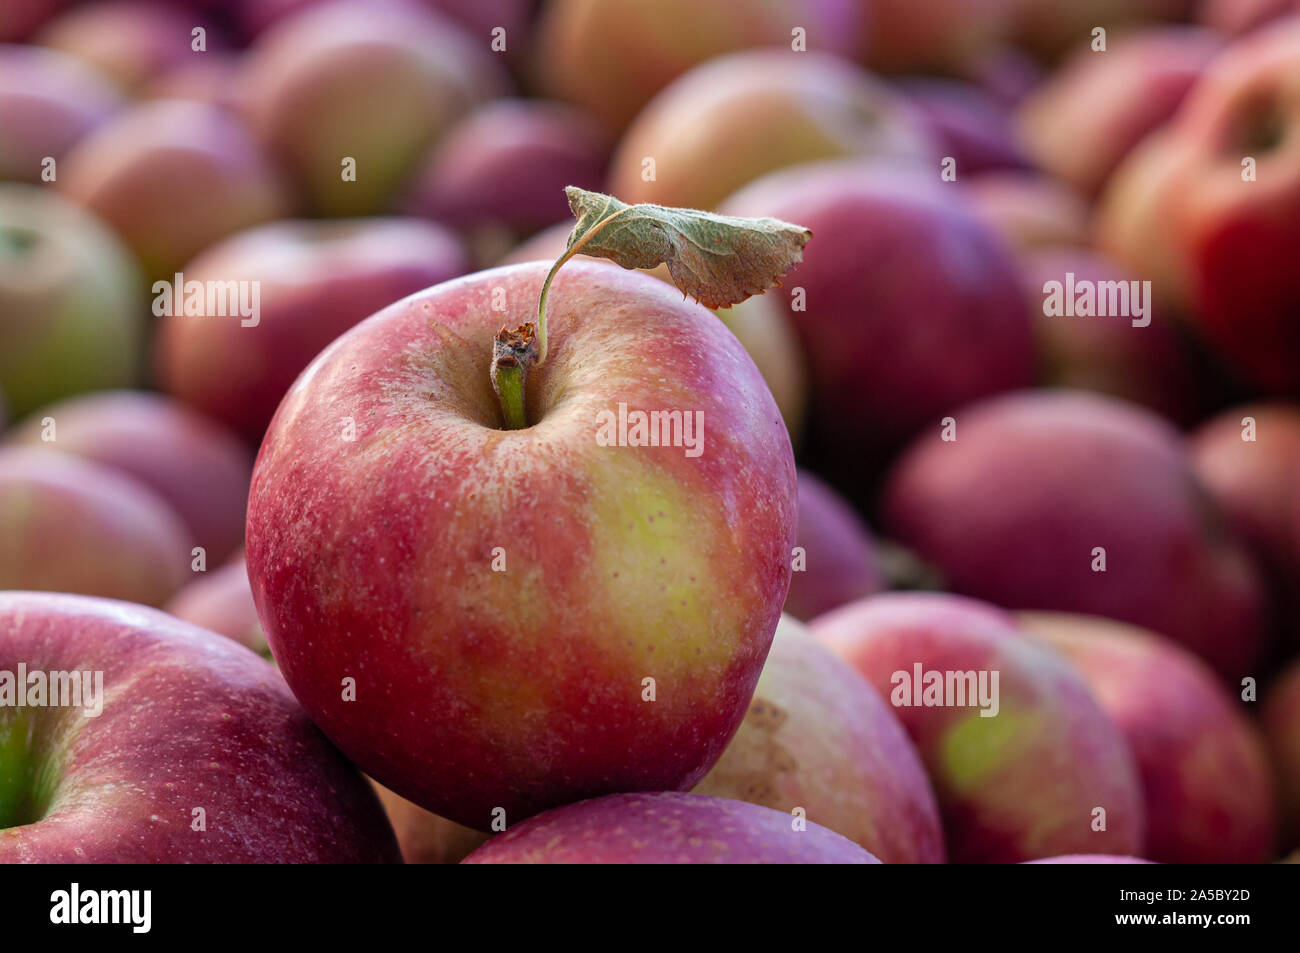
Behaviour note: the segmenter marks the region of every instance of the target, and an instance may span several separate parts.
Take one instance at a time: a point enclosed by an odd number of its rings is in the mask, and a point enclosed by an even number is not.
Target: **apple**
[[[1028,150],[1041,168],[1090,196],[1096,196],[1125,157],[1142,139],[1168,121],[1191,89],[1225,45],[1221,37],[1209,30],[1190,26],[1161,26],[1115,37],[1103,54],[1087,46],[1076,53],[1023,103],[1018,114],[1019,129]]]
[[[923,72],[960,73],[968,70],[1002,44],[1009,34],[1023,0],[858,0],[870,10],[871,31],[865,62],[873,68],[889,72]]]
[[[956,440],[945,440],[938,424],[918,438],[897,463],[882,494],[883,525],[900,542],[943,571],[951,590],[1017,609],[1038,609],[1101,615],[1161,632],[1201,656],[1230,681],[1249,674],[1262,640],[1264,601],[1258,571],[1196,480],[1179,432],[1153,412],[1114,398],[1082,392],[1045,390],[1000,396],[964,408],[953,414]]]
[[[964,180],[966,176],[994,170],[1022,170],[1028,168],[1029,162],[1009,110],[994,94],[971,83],[933,77],[915,77],[902,79],[898,85],[921,118],[930,135],[939,145],[939,155],[955,159],[958,180]]]
[[[168,502],[186,525],[189,547],[200,546],[213,563],[224,560],[242,544],[247,491],[252,469],[252,455],[230,431],[162,395],[131,391],[101,391],[64,400],[35,412],[27,422],[7,435],[4,442],[68,452],[135,477]]]
[[[392,831],[368,786],[310,722],[273,668],[240,646],[154,610],[117,601],[62,594],[2,592],[0,600],[0,677],[26,671],[28,692],[38,672],[52,685],[57,674],[91,687],[79,706],[0,706],[0,863],[362,863],[401,862]]]
[[[394,828],[405,864],[457,864],[489,839],[488,834],[460,825],[429,812],[372,781],[372,785]]]
[[[776,217],[804,224],[815,233],[802,262],[786,276],[778,296],[804,351],[811,391],[810,424],[846,456],[867,461],[972,398],[1029,385],[1033,377],[1033,323],[1025,308],[1016,266],[1004,241],[971,210],[953,184],[940,184],[936,177],[881,167],[827,162],[770,174],[726,201],[721,211],[731,215]]]
[[[122,96],[108,80],[70,56],[40,47],[0,44],[0,163],[0,180],[40,183],[46,159],[60,160],[72,145],[103,122],[121,106]]]
[[[798,524],[796,546],[801,550],[805,564],[793,574],[783,610],[800,620],[807,621],[838,606],[887,589],[886,579],[871,533],[848,502],[841,498],[832,488],[805,468],[798,471]]]
[[[1048,248],[1022,254],[1022,271],[1025,293],[1039,332],[1041,381],[1049,386],[1089,390],[1129,400],[1156,410],[1176,422],[1190,422],[1199,416],[1207,386],[1197,367],[1183,330],[1153,293],[1146,298],[1145,315],[1083,316],[1044,313],[1051,294],[1047,289],[1089,282],[1100,291],[1111,283],[1128,283],[1138,278],[1101,254],[1079,248]]]
[[[1269,749],[1279,786],[1284,850],[1300,844],[1300,660],[1293,660],[1276,678],[1266,691],[1261,718],[1261,724]]]
[[[604,129],[593,117],[567,104],[535,100],[505,99],[479,106],[446,132],[422,162],[414,180],[411,210],[468,232],[483,231],[496,232],[517,238],[570,217],[564,190],[569,184],[593,191],[601,186],[610,145]]]
[[[1300,407],[1292,404],[1274,402],[1243,405],[1226,410],[1200,426],[1190,437],[1190,454],[1196,474],[1235,530],[1250,546],[1267,571],[1275,596],[1275,604],[1283,610],[1282,622],[1290,649],[1300,645],[1300,492]]]
[[[1133,751],[1142,785],[1148,823],[1144,856],[1163,863],[1265,863],[1273,857],[1275,830],[1274,781],[1260,731],[1202,662],[1160,635],[1106,619],[1065,614],[1024,613],[1019,620],[1031,634],[1064,654],[1081,674],[1099,703],[1120,728]]]
[[[199,575],[177,592],[163,607],[164,611],[178,618],[226,637],[265,657],[270,657],[269,647],[256,612],[244,557],[241,553],[222,566]]]
[[[204,247],[236,231],[288,214],[291,209],[285,188],[266,156],[236,118],[215,105],[185,101],[160,101],[141,104],[118,115],[75,145],[64,161],[59,183],[62,192],[107,222],[132,247],[149,277],[171,280],[175,272]]]
[[[849,840],[810,821],[801,830],[789,814],[741,801],[676,792],[614,794],[554,809],[510,828],[471,854],[463,863],[478,864],[873,864],[881,861]]]
[[[166,502],[147,486],[117,471],[69,455],[22,447],[0,448],[0,589],[62,591],[113,598],[159,606],[183,585],[188,572],[189,550],[185,528]]]
[[[240,81],[253,129],[302,189],[309,206],[320,215],[372,215],[386,210],[425,152],[451,124],[479,100],[493,98],[508,86],[503,67],[489,52],[489,40],[468,37],[453,23],[408,4],[338,0],[289,17],[259,36],[247,54]]]
[[[646,202],[673,207],[711,209],[747,183],[777,169],[821,159],[875,158],[938,171],[939,153],[920,116],[909,104],[852,62],[830,54],[766,49],[734,53],[693,68],[662,91],[640,112],[625,133],[610,166],[609,191],[628,203]]]
[[[1300,115],[1290,93],[1300,76],[1300,19],[1289,20],[1237,42],[1213,63],[1188,96],[1172,122],[1143,142],[1114,173],[1101,200],[1097,228],[1098,244],[1134,272],[1155,283],[1162,296],[1189,312],[1194,326],[1224,360],[1257,392],[1300,392],[1300,322],[1295,321],[1295,302],[1300,295],[1300,275],[1292,266],[1291,249],[1300,243],[1300,137],[1287,132]]]
[[[67,0],[7,0],[0,9],[0,44],[26,40],[46,21],[53,17],[67,4]]]
[[[919,752],[939,801],[951,861],[1007,863],[1071,853],[1140,853],[1145,823],[1141,792],[1131,753],[1122,735],[1093,698],[1083,681],[1058,654],[1030,640],[1009,614],[974,600],[938,593],[886,593],[843,606],[814,620],[811,631],[822,643],[858,670],[891,705]],[[943,692],[931,690],[936,677]]]
[[[138,292],[139,277],[129,252],[103,224],[51,191],[38,186],[0,183],[0,376],[0,392],[14,420],[51,401],[86,390],[132,385],[137,380],[147,312]]]
[[[992,226],[1016,251],[1023,252],[1039,248],[1084,247],[1090,244],[1090,213],[1087,200],[1073,189],[1054,179],[1027,172],[1003,170],[985,172],[963,181],[963,188],[975,214]]]
[[[370,314],[416,291],[464,273],[470,266],[460,241],[444,227],[423,220],[394,218],[336,221],[284,220],[241,232],[212,247],[182,269],[186,282],[243,282],[242,287],[259,289],[258,313],[248,318],[237,314],[188,314],[171,312],[162,318],[156,335],[154,356],[157,382],[164,391],[240,432],[256,444],[293,380],[326,345]]]
[[[242,113],[246,105],[243,91],[238,80],[242,61],[237,53],[209,53],[199,60],[183,63],[159,74],[145,86],[140,95],[143,99],[158,100],[178,99],[196,101],[221,106],[237,114]]]
[[[853,57],[865,44],[867,12],[858,0],[712,0],[706,4],[690,0],[659,0],[651,5],[637,0],[554,0],[545,6],[537,33],[535,58],[543,89],[550,95],[586,107],[615,131],[622,130],[659,91],[693,67],[727,53],[758,47],[782,47],[790,53],[789,66],[812,50]]]
[[[1045,58],[1056,58],[1073,47],[1080,47],[1092,41],[1094,29],[1102,28],[1107,31],[1108,49],[1111,42],[1136,26],[1155,21],[1185,19],[1197,0],[1020,0],[1020,8],[1014,31],[1018,42]]]
[[[1199,0],[1198,17],[1201,22],[1230,36],[1235,36],[1252,31],[1277,19],[1300,12],[1300,0]]]
[[[902,727],[880,696],[854,669],[818,643],[805,626],[786,614],[781,621],[744,721],[719,760],[694,792],[745,801],[790,814],[801,807],[809,820],[849,838],[886,863],[942,863],[945,857],[943,834],[936,801],[919,758]]]
[[[711,313],[655,278],[607,265],[572,260],[549,289],[549,357],[529,375],[524,429],[508,430],[488,376],[495,333],[534,318],[547,263],[534,262],[476,273],[399,301],[342,336],[313,361],[284,399],[261,446],[249,500],[247,559],[255,601],[277,663],[314,721],[362,770],[395,793],[457,823],[487,831],[503,809],[507,825],[558,804],[617,791],[690,789],[712,766],[743,718],[787,594],[796,524],[795,473],[789,439],[772,397],[749,356]],[[682,413],[683,426],[657,446],[645,446],[630,422],[653,411]]]
[[[226,45],[218,23],[212,17],[191,9],[185,10],[158,0],[100,0],[95,3],[72,8],[47,24],[36,38],[36,42],[71,55],[101,71],[128,92],[138,92],[154,77],[183,63],[197,61]],[[194,49],[196,28],[203,30],[201,50]]]

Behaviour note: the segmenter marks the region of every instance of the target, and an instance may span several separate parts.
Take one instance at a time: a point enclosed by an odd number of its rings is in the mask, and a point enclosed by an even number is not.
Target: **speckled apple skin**
[[[1144,856],[1163,863],[1266,863],[1274,856],[1276,825],[1274,782],[1262,736],[1206,665],[1179,646],[1153,633],[1107,619],[1066,614],[1026,613],[1019,617],[1028,632],[1069,657],[1102,707],[1119,726],[1134,753],[1147,807],[1148,829]]]
[[[935,797],[918,755],[890,707],[854,668],[821,645],[802,623],[783,615],[744,722],[715,766],[694,792],[742,800],[787,813],[802,807],[807,818],[854,841],[886,863],[942,863],[945,857],[943,833]]]
[[[60,708],[0,708],[0,737],[19,713],[30,716],[31,745],[38,758],[48,758],[56,779],[54,798],[41,821],[0,831],[0,863],[194,863],[400,862],[391,828],[369,786],[311,723],[272,666],[235,643],[150,609],[121,602],[60,594],[0,592],[0,670],[14,671],[21,660],[32,670],[103,671],[104,705],[98,718]],[[192,830],[196,806],[205,809],[206,831]]]
[[[498,835],[463,861],[468,864],[692,864],[787,863],[866,864],[881,863],[876,857],[841,836],[808,821],[804,830],[795,830],[791,814],[735,800],[674,792],[616,794],[562,807],[530,819]]]
[[[892,673],[909,672],[918,661],[926,671],[999,671],[999,714],[981,718],[978,707],[893,707],[925,763],[943,816],[950,860],[962,863],[1008,863],[1068,853],[1141,853],[1145,824],[1140,785],[1128,744],[1064,658],[1026,637],[1010,616],[991,606],[958,596],[926,593],[886,593],[848,605],[814,620],[812,631],[827,647],[855,666],[891,705]],[[1093,831],[1093,809],[1105,808],[1107,830]]]
[[[712,766],[744,715],[788,589],[795,524],[795,474],[789,439],[774,401],[752,361],[717,318],[660,281],[607,264],[572,262],[561,271],[549,296],[550,356],[529,383],[530,428],[505,432],[488,376],[492,336],[532,318],[547,264],[534,262],[469,275],[400,301],[341,337],[306,370],[276,413],[257,461],[250,500],[247,555],[254,597],[274,654],[296,696],[330,738],[380,783],[435,813],[486,830],[501,806],[509,823],[558,804],[618,791],[688,789]],[[599,446],[596,416],[621,402],[631,409],[704,412],[703,455],[687,458],[684,448]],[[642,701],[645,678],[656,679],[656,701]],[[343,701],[346,678],[356,679],[356,701]],[[356,421],[356,440],[343,440],[346,417]],[[497,546],[506,570],[492,570]]]

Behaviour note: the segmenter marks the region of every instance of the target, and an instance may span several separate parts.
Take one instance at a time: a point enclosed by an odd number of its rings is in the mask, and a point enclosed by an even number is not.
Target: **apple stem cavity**
[[[529,427],[526,410],[526,383],[529,369],[540,362],[537,335],[533,324],[526,323],[512,330],[504,328],[496,335],[491,370],[492,385],[501,407],[505,429],[515,430]]]

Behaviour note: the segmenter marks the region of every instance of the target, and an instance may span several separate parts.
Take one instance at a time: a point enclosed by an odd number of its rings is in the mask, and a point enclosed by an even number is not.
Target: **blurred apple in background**
[[[121,107],[122,96],[109,80],[74,58],[58,52],[37,47],[0,44],[0,180],[40,183],[44,169],[42,164],[48,157],[59,161],[70,147]]]
[[[372,780],[371,783],[385,810],[396,835],[405,864],[457,864],[489,839],[489,834],[463,826],[428,811],[390,791]]]
[[[198,61],[184,63],[159,74],[140,92],[141,98],[157,100],[178,99],[196,101],[221,106],[238,114],[245,109],[245,93],[238,80],[242,61],[238,54],[209,53]]]
[[[1264,636],[1265,597],[1256,567],[1195,478],[1180,433],[1156,414],[1118,399],[1083,392],[1047,390],[1005,395],[959,409],[954,415],[956,440],[945,440],[937,422],[897,462],[883,496],[884,526],[895,538],[941,570],[953,590],[1016,609],[1040,609],[1095,614],[1129,622],[1169,636],[1210,662],[1229,682],[1251,673]]]
[[[394,0],[334,0],[281,21],[260,36],[246,55],[241,80],[252,127],[301,189],[309,208],[322,215],[364,215],[385,211],[431,145],[477,101],[495,98],[509,87],[503,64],[491,55],[488,38],[472,38],[447,19]]]
[[[935,71],[941,73],[962,73],[1003,42],[1014,24],[1014,16],[1023,0],[856,0],[867,12],[871,31],[865,62],[873,68],[890,72]]]
[[[1200,21],[1229,35],[1242,34],[1266,25],[1274,20],[1300,12],[1300,0],[1200,0],[1198,14]]]
[[[1019,9],[1014,37],[1027,48],[1048,59],[1057,57],[1071,49],[1092,41],[1092,30],[1103,27],[1107,32],[1108,50],[1113,41],[1125,32],[1141,24],[1164,20],[1171,21],[1185,19],[1197,0],[1017,0]]]
[[[130,255],[114,235],[97,220],[50,191],[39,186],[0,184],[0,365],[0,390],[14,419],[52,401],[81,391],[134,384],[139,370],[147,310],[138,288],[140,279]]]
[[[77,396],[40,409],[5,437],[5,443],[45,448],[70,453],[133,476],[165,498],[186,525],[188,549],[201,545],[211,565],[224,560],[242,543],[247,494],[253,458],[237,437],[215,422],[166,397],[146,392],[110,391]]]
[[[812,631],[823,644],[856,668],[891,705],[920,753],[937,796],[944,821],[949,857],[954,863],[1006,863],[1077,852],[1140,854],[1146,825],[1138,777],[1127,743],[1077,674],[1057,654],[1028,639],[1007,613],[967,598],[931,593],[886,593],[845,606],[813,620]],[[930,672],[939,672],[940,686],[952,682],[947,673],[972,673],[966,698],[942,695],[923,706],[921,680]],[[977,696],[982,677],[985,705]],[[1096,809],[1105,809],[1100,830]]]
[[[934,794],[915,750],[894,713],[860,674],[817,642],[805,626],[787,615],[782,617],[745,719],[715,766],[693,791],[758,804],[788,813],[802,807],[807,819],[849,838],[886,863],[942,863],[945,857],[943,833]]]
[[[1284,850],[1300,844],[1300,657],[1291,662],[1265,691],[1261,722],[1279,784]]]
[[[465,864],[732,864],[747,863],[810,864],[873,864],[881,861],[846,839],[809,820],[805,829],[797,829],[790,814],[730,799],[693,794],[664,792],[610,795],[557,808],[510,828],[467,857]]]
[[[938,172],[939,148],[923,126],[921,116],[908,102],[852,62],[827,54],[768,49],[742,52],[713,60],[686,73],[661,92],[641,111],[625,132],[610,167],[609,190],[625,202],[709,209],[752,180],[775,170],[815,160],[855,157],[895,161],[913,171]]]
[[[188,573],[190,550],[185,527],[166,501],[144,484],[120,472],[70,455],[23,447],[0,448],[0,589],[63,591],[102,596],[159,606],[181,587]]]
[[[800,620],[807,621],[835,607],[884,590],[887,584],[870,531],[848,502],[807,469],[798,471],[798,526],[796,546],[804,552],[807,567],[793,571],[784,611]]]
[[[1065,654],[1079,671],[1102,708],[1114,719],[1132,747],[1144,792],[1148,824],[1144,857],[1163,863],[1263,863],[1273,859],[1276,833],[1275,785],[1261,733],[1205,665],[1182,648],[1155,633],[1102,618],[1064,614],[1023,613],[1019,620],[1032,635]]]
[[[1033,375],[1033,324],[1024,304],[1018,274],[1006,243],[962,202],[955,183],[939,184],[936,175],[906,174],[887,167],[824,162],[768,175],[726,201],[721,210],[737,216],[773,216],[805,225],[815,233],[802,262],[767,296],[782,302],[804,350],[812,396],[809,421],[843,456],[872,465],[878,453],[971,398],[1028,385]]]
[[[65,52],[103,72],[129,93],[138,92],[154,77],[184,63],[197,61],[227,45],[215,18],[199,11],[156,0],[101,0],[84,6],[76,6],[47,24],[34,40],[38,43]],[[193,49],[198,40],[192,33],[201,28],[203,50]]]
[[[931,77],[902,78],[897,84],[920,116],[931,136],[938,145],[938,155],[955,159],[957,181],[965,181],[967,176],[998,169],[1025,169],[1029,163],[1008,109],[991,93],[973,84]]]
[[[1166,26],[1114,37],[1103,54],[1086,47],[1077,52],[1020,106],[1019,129],[1031,155],[1041,168],[1090,196],[1096,196],[1128,153],[1145,137],[1168,121],[1209,64],[1224,49],[1223,39],[1210,30],[1187,26]]]
[[[555,0],[546,4],[538,31],[535,58],[543,89],[551,95],[582,105],[606,122],[613,131],[621,130],[661,89],[696,65],[730,52],[757,47],[783,47],[788,67],[812,50],[853,56],[863,48],[869,17],[860,0],[688,0],[659,0],[651,5],[639,0]],[[794,48],[796,27],[804,31],[805,52],[797,52]]]
[[[1090,242],[1090,211],[1086,198],[1057,180],[1036,173],[1013,171],[991,171],[963,180],[963,187],[973,212],[1000,233],[1017,252],[1025,252],[1044,247],[1086,247]]]
[[[132,247],[150,279],[168,280],[201,249],[236,231],[289,214],[291,207],[282,181],[259,146],[236,118],[217,106],[187,101],[160,101],[139,105],[115,117],[75,145],[63,163],[58,182],[63,193],[107,222]]]
[[[1077,316],[1044,314],[1047,284],[1054,281],[1064,288],[1069,281],[1092,283],[1103,296],[1108,282],[1128,283],[1138,278],[1098,253],[1082,249],[1043,249],[1022,255],[1025,294],[1039,332],[1041,382],[1049,386],[1087,390],[1122,398],[1150,408],[1179,423],[1195,421],[1203,407],[1207,382],[1193,362],[1190,345],[1171,311],[1150,295],[1146,303],[1147,315]],[[1135,326],[1133,321],[1148,321],[1145,326]]]
[[[68,0],[6,0],[0,7],[0,42],[8,43],[26,40],[46,21],[53,17],[68,4]]]
[[[1300,325],[1295,306],[1300,297],[1300,271],[1294,267],[1294,250],[1300,246],[1300,136],[1294,133],[1300,118],[1300,100],[1293,93],[1300,79],[1300,19],[1293,19],[1242,40],[1216,60],[1186,98],[1173,121],[1144,142],[1117,170],[1104,193],[1098,220],[1098,244],[1141,277],[1155,281],[1158,293],[1186,310],[1215,351],[1254,388],[1272,393],[1300,392]]]
[[[244,557],[241,553],[224,565],[197,575],[168,601],[162,608],[171,615],[227,637],[269,659],[270,651],[254,605]]]
[[[284,394],[313,357],[334,339],[371,314],[408,295],[469,271],[470,265],[459,240],[446,228],[424,220],[395,218],[334,221],[283,220],[240,233],[211,248],[183,268],[186,281],[257,282],[261,310],[257,316],[172,314],[161,319],[155,341],[155,370],[161,389],[239,431],[256,445]]]

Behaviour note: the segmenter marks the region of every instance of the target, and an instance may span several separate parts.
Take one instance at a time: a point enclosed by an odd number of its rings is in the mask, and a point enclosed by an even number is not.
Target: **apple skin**
[[[1186,19],[1196,0],[1021,0],[1019,16],[1015,25],[1015,38],[1021,44],[1046,59],[1053,59],[1073,48],[1091,42],[1093,28],[1104,27],[1107,31],[1108,54],[1122,32],[1146,23]]]
[[[1300,12],[1300,0],[1201,0],[1197,13],[1199,21],[1229,36],[1236,36],[1247,33],[1266,25],[1277,19]]]
[[[204,55],[201,60],[184,63],[161,73],[149,82],[140,93],[141,99],[156,100],[190,100],[219,106],[241,115],[246,106],[245,92],[240,85],[241,58],[238,53],[213,52]]]
[[[446,228],[417,219],[356,219],[344,221],[291,220],[272,223],[231,236],[184,266],[186,281],[259,281],[261,314],[256,325],[246,327],[238,316],[166,315],[160,321],[154,344],[154,363],[158,385],[169,394],[235,429],[256,445],[292,381],[327,344],[371,314],[402,297],[466,272],[471,265],[459,240]]]
[[[536,60],[542,88],[549,95],[586,107],[615,131],[621,131],[660,90],[693,67],[728,53],[756,47],[783,47],[793,62],[814,51],[853,56],[863,47],[867,28],[867,12],[860,0],[713,0],[705,5],[691,0],[659,0],[651,5],[638,0],[556,0],[546,5],[538,28]],[[806,30],[807,51],[794,52],[792,31],[796,26]]]
[[[39,47],[0,44],[0,128],[5,132],[0,141],[0,180],[41,183],[42,162],[48,157],[60,160],[70,147],[119,109],[122,104],[122,95],[109,81],[71,56]]]
[[[202,248],[234,232],[290,213],[291,207],[285,188],[266,156],[234,116],[214,105],[185,101],[159,101],[140,104],[115,117],[75,145],[62,164],[59,186],[63,194],[102,218],[133,248],[149,278],[169,279]]]
[[[777,217],[809,227],[815,235],[802,262],[784,278],[776,294],[801,342],[811,387],[810,424],[848,455],[867,460],[972,398],[1029,385],[1034,373],[1033,323],[1025,308],[1015,263],[1002,239],[970,210],[959,194],[931,177],[875,166],[830,163],[810,165],[765,176],[725,202],[722,211],[732,215]],[[805,290],[804,310],[795,310],[794,288]]]
[[[1133,751],[1142,784],[1148,821],[1144,856],[1156,862],[1192,864],[1265,863],[1274,857],[1276,828],[1274,780],[1260,730],[1242,713],[1232,696],[1202,662],[1160,635],[1107,619],[1066,614],[1024,613],[1019,619],[1030,634],[1064,654],[1082,675],[1098,702],[1120,728]]]
[[[247,493],[252,467],[252,455],[233,433],[176,402],[157,394],[132,391],[102,391],[67,399],[37,411],[29,420],[6,435],[4,443],[54,449],[73,454],[127,474],[149,486],[170,504],[188,528],[189,547],[202,546],[209,561],[222,562],[242,544]],[[44,442],[45,418],[53,418],[55,440]]]
[[[129,252],[102,223],[48,189],[33,185],[0,183],[0,341],[0,392],[14,420],[47,403],[80,391],[132,385],[138,378],[147,312],[139,294],[139,274]]]
[[[102,671],[106,700],[97,718],[69,708],[0,708],[0,739],[15,731],[15,718],[29,719],[28,767],[53,769],[46,804],[27,804],[39,813],[33,822],[0,830],[0,863],[368,863],[401,862],[396,843],[380,806],[364,781],[313,726],[272,666],[228,640],[139,605],[61,594],[0,592],[0,669],[15,671],[18,663],[48,671]],[[195,807],[205,809],[206,830],[194,832]],[[56,744],[73,731],[76,742],[61,750]]]
[[[1113,175],[1098,205],[1097,246],[1157,285],[1162,296],[1189,313],[1192,324],[1218,354],[1254,391],[1272,394],[1300,392],[1300,322],[1295,319],[1295,302],[1300,296],[1300,273],[1294,268],[1291,250],[1300,243],[1300,137],[1285,132],[1300,116],[1291,93],[1300,74],[1300,19],[1291,19],[1236,42],[1209,67],[1170,123],[1144,140]],[[1255,158],[1257,181],[1243,181],[1243,160]]]
[[[693,68],[661,92],[640,112],[625,133],[610,166],[609,191],[625,202],[705,209],[714,208],[736,190],[767,173],[810,161],[845,158],[877,158],[915,168],[937,169],[939,151],[917,109],[849,60],[825,53],[764,49],[734,53]],[[643,162],[648,156],[655,160],[655,180],[643,179]]]
[[[804,830],[793,830],[792,815],[737,800],[676,792],[615,794],[554,809],[506,830],[470,855],[463,864],[873,864],[881,861],[848,840],[810,821]]]
[[[919,72],[964,73],[999,46],[1011,30],[1017,10],[1023,0],[860,0],[870,11],[871,32],[865,62],[874,69],[894,73]]]
[[[372,785],[394,829],[405,864],[457,864],[489,839],[489,834],[468,828],[427,811],[371,780]]]
[[[793,572],[784,610],[798,620],[806,622],[831,609],[886,589],[886,580],[871,533],[852,507],[830,487],[808,470],[802,468],[798,473],[798,527],[796,545],[805,551],[807,565],[805,571]]]
[[[602,124],[579,109],[563,103],[509,99],[495,101],[477,108],[446,132],[423,161],[415,177],[412,211],[463,230],[495,229],[516,235],[526,235],[571,216],[564,190],[570,184],[592,191],[601,189],[610,144]]]
[[[189,550],[184,526],[165,501],[145,485],[111,469],[65,454],[24,447],[0,447],[0,589],[24,589],[83,593],[159,606],[184,584],[188,568]]]
[[[129,93],[137,93],[154,77],[184,63],[197,61],[226,46],[220,26],[213,17],[192,9],[179,9],[173,4],[151,0],[100,0],[95,3],[72,8],[47,24],[35,39],[39,43],[64,52],[97,69]],[[205,29],[206,51],[194,51],[192,31],[197,28]]]
[[[999,713],[982,718],[975,708],[895,706],[894,710],[924,761],[943,816],[950,859],[956,863],[1008,863],[1069,853],[1140,854],[1145,824],[1141,790],[1131,754],[1121,734],[1092,697],[1082,679],[1057,654],[1028,639],[1012,617],[993,607],[963,597],[933,593],[885,593],[842,607],[814,620],[811,631],[822,643],[856,668],[891,705],[892,675],[920,663],[926,671],[999,671]],[[1093,831],[1093,811],[1105,807],[1107,830]]]
[[[964,191],[975,213],[994,228],[1018,253],[1041,248],[1084,247],[1090,244],[1090,213],[1087,199],[1057,180],[1031,173],[1014,171],[989,171],[964,181]]]
[[[1039,167],[1094,198],[1123,159],[1142,139],[1168,121],[1194,85],[1225,46],[1223,39],[1210,30],[1188,26],[1166,26],[1118,36],[1110,42],[1107,52],[1100,54],[1086,46],[1075,54],[1022,104],[1018,117],[1020,134]]]
[[[955,159],[958,181],[964,181],[966,176],[994,170],[1025,170],[1030,164],[1008,109],[993,93],[971,83],[933,77],[902,78],[898,85],[921,118],[931,137],[940,144],[939,155]]]
[[[330,216],[370,215],[386,211],[420,159],[443,132],[478,100],[495,98],[509,87],[504,68],[489,52],[488,38],[471,38],[451,22],[410,5],[382,0],[335,0],[287,18],[259,36],[246,55],[241,81],[252,128],[303,190],[307,205],[318,214]],[[356,161],[355,181],[343,181],[343,162],[348,156]]]
[[[222,566],[198,575],[175,594],[163,607],[164,611],[180,619],[227,637],[262,656],[270,658],[269,646],[257,615],[243,555],[239,554]]]
[[[886,863],[943,863],[945,854],[942,828],[935,797],[917,753],[888,705],[852,667],[821,646],[802,623],[784,614],[744,721],[717,763],[694,792],[750,802],[789,814],[801,806],[809,819],[850,839]]]
[[[900,542],[943,571],[951,590],[1017,609],[1036,609],[1102,615],[1160,632],[1197,653],[1231,682],[1250,673],[1263,639],[1264,596],[1256,568],[1197,482],[1179,433],[1156,414],[1118,399],[1082,392],[1045,390],[1001,396],[956,412],[956,441],[941,441],[939,428],[917,439],[896,464],[882,495],[883,526]],[[1093,571],[1095,546],[1105,548],[1106,572]]]
[[[0,11],[0,43],[7,43],[24,41],[37,31],[42,24],[56,15],[67,4],[67,0],[6,0]]]
[[[1102,255],[1083,249],[1045,249],[1021,255],[1025,294],[1039,333],[1041,381],[1046,386],[1094,391],[1138,403],[1182,424],[1199,419],[1204,401],[1205,382],[1194,363],[1191,347],[1174,315],[1157,300],[1150,302],[1150,324],[1136,328],[1131,317],[1048,316],[1044,314],[1045,284],[1050,281],[1065,284],[1067,273],[1090,282],[1130,281],[1138,277]]]
[[[1261,725],[1268,745],[1279,786],[1284,850],[1300,845],[1300,658],[1286,666],[1266,691],[1261,716]]]
[[[463,825],[488,830],[498,806],[510,822],[561,803],[615,791],[688,789],[704,777],[744,717],[788,589],[796,524],[794,467],[788,435],[765,383],[747,354],[711,313],[658,280],[610,265],[573,260],[558,275],[549,299],[550,356],[529,378],[529,428],[505,432],[488,373],[496,330],[533,319],[547,263],[535,262],[477,273],[399,301],[338,339],[308,367],[280,407],[261,446],[250,495],[246,553],[254,598],[276,660],[312,719],[370,776],[405,798]],[[705,452],[692,459],[683,447],[601,447],[596,440],[597,414],[627,408],[699,411],[707,423]],[[340,700],[342,678],[356,678],[355,702]],[[658,701],[641,700],[646,677],[656,679]],[[355,440],[344,439],[347,416],[356,422]],[[505,554],[507,571],[492,571],[494,557]]]

